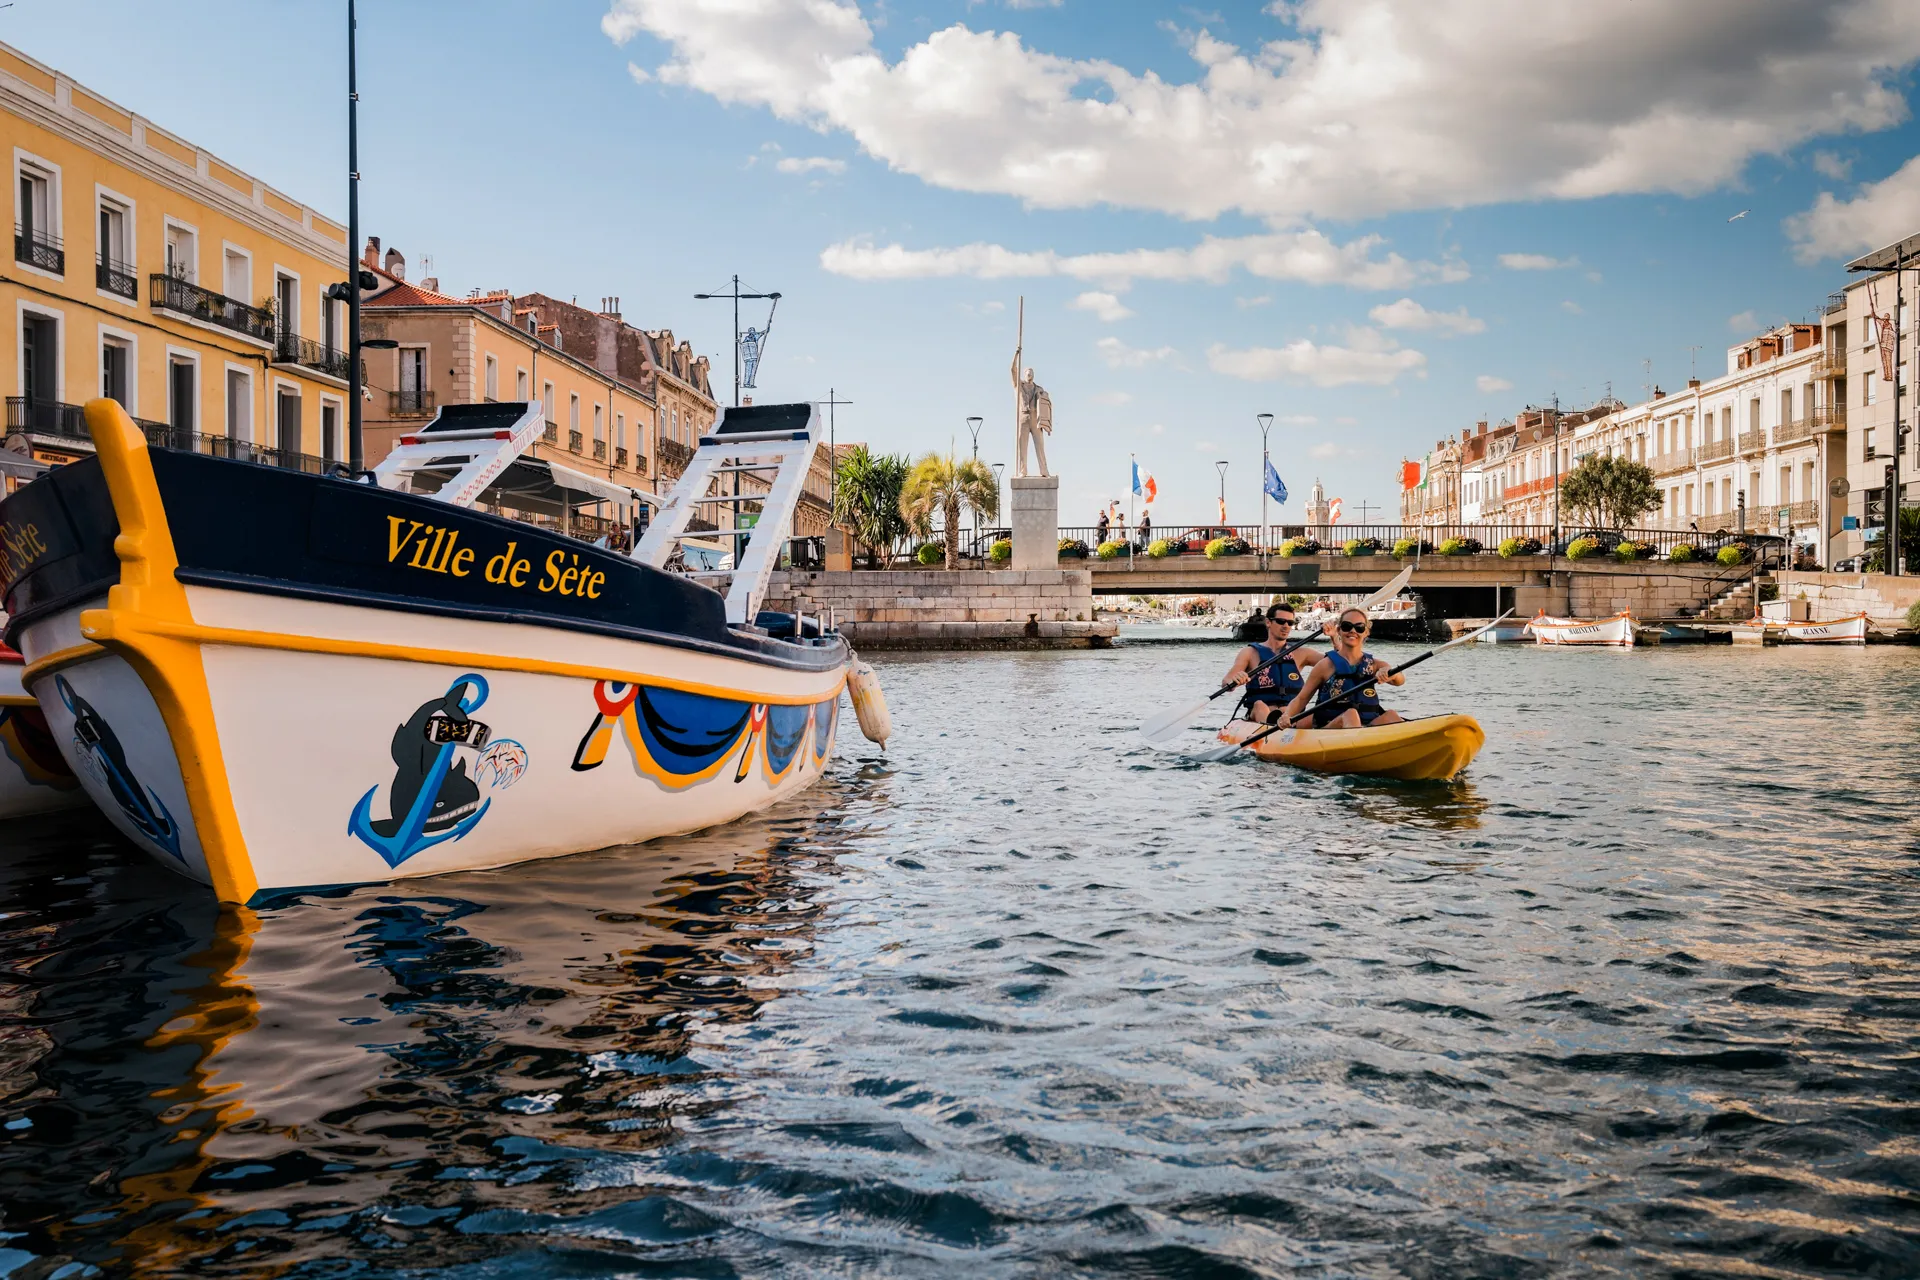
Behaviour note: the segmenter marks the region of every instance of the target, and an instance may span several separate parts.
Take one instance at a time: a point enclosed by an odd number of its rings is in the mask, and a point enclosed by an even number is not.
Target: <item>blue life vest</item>
[[[1254,701],[1266,702],[1269,706],[1285,706],[1300,692],[1303,677],[1293,657],[1289,656],[1255,673],[1248,682],[1242,700],[1242,707],[1250,709]],[[1279,650],[1263,643],[1255,643],[1251,646],[1259,664],[1269,661]]]
[[[1357,663],[1349,664],[1337,650],[1329,650],[1327,657],[1334,667],[1335,674],[1323,683],[1318,692],[1316,703],[1325,703],[1356,687],[1363,687],[1365,691],[1356,695],[1328,714],[1335,717],[1349,707],[1357,709],[1363,722],[1369,722],[1383,710],[1378,698],[1377,687],[1369,668],[1374,659],[1371,654],[1363,652]]]

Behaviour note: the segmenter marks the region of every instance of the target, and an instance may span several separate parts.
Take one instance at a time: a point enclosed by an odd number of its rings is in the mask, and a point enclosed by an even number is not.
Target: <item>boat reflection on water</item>
[[[654,1171],[644,1154],[674,1139],[684,1118],[724,1110],[740,1086],[695,1046],[702,1025],[750,1023],[812,943],[816,887],[833,873],[834,818],[819,815],[838,789],[833,783],[758,817],[673,842],[396,885],[285,895],[254,910],[221,908],[177,888],[171,905],[147,881],[160,872],[130,858],[110,876],[140,876],[114,916],[86,902],[85,927],[105,935],[95,944],[62,935],[58,907],[43,908],[44,947],[91,971],[12,994],[0,1008],[10,1046],[0,1124],[20,1120],[0,1161],[12,1246],[44,1259],[74,1258],[119,1274],[170,1275],[248,1256],[281,1266],[432,1237],[427,1256],[385,1255],[408,1265],[498,1254],[467,1226],[490,1210],[579,1212],[599,1202],[595,1187],[624,1204]],[[114,934],[152,970],[130,983],[112,974]],[[32,938],[5,934],[9,968],[31,969]],[[14,872],[17,894],[45,863]],[[26,1024],[51,1029],[35,1044],[22,1043]],[[174,929],[173,948],[155,948],[154,930]]]
[[[1489,805],[1469,777],[1462,776],[1446,782],[1408,782],[1387,778],[1356,776],[1342,779],[1344,806],[1353,818],[1390,828],[1403,827],[1425,832],[1478,830]]]

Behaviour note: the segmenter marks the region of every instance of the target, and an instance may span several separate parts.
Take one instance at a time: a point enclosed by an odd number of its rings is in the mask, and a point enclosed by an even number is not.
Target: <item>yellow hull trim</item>
[[[1380,775],[1408,780],[1441,780],[1451,778],[1470,763],[1484,744],[1485,733],[1473,716],[1449,715],[1355,729],[1304,729],[1275,733],[1248,748],[1262,759],[1323,773]],[[1235,720],[1221,730],[1221,741],[1239,742],[1263,728],[1249,721]]]

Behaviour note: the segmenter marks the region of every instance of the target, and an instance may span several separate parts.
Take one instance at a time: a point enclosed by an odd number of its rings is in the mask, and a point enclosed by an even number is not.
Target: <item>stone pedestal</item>
[[[1008,481],[1011,490],[1012,570],[1052,570],[1058,568],[1058,500],[1059,480],[1058,476],[1014,478]]]

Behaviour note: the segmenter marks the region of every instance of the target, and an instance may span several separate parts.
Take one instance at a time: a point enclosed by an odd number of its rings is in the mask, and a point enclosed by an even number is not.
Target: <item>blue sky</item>
[[[1054,397],[1064,522],[1090,521],[1101,498],[1122,495],[1130,452],[1160,480],[1159,522],[1211,519],[1218,460],[1227,460],[1230,518],[1256,513],[1260,411],[1277,414],[1272,447],[1296,517],[1316,475],[1359,516],[1361,502],[1393,508],[1399,460],[1466,426],[1548,400],[1640,399],[1647,379],[1669,387],[1724,369],[1726,345],[1818,308],[1851,253],[1920,229],[1920,129],[1912,120],[1920,9],[1908,0],[1842,0],[1798,9],[1728,0],[1623,5],[1477,0],[1152,4],[1110,0],[368,0],[361,6],[362,228],[432,267],[444,285],[621,299],[629,321],[686,335],[725,369],[729,336],[723,305],[692,301],[737,270],[749,286],[785,293],[761,379],[760,400],[845,397],[840,437],[908,453],[967,444],[965,417],[983,415],[982,457],[1009,459],[1014,310],[1025,294],[1028,359]],[[20,0],[0,13],[1,38],[317,207],[344,217],[344,4],[281,0]]]

